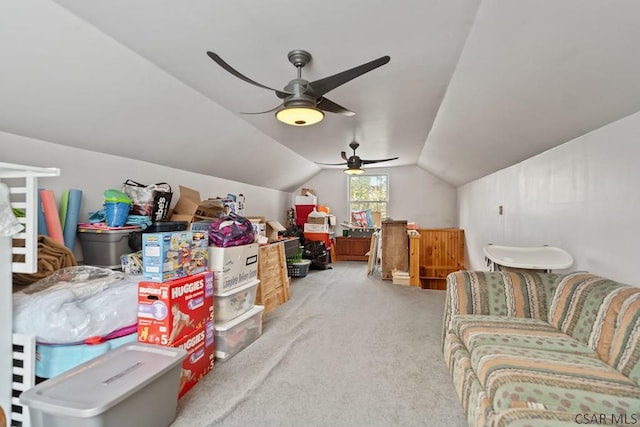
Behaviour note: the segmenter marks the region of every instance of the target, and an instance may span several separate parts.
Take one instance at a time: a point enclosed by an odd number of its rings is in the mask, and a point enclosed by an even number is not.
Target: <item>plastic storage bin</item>
[[[307,204],[309,205],[296,204],[295,207],[296,221],[296,225],[301,226],[307,222],[308,215],[318,206],[315,204]]]
[[[227,360],[248,346],[261,336],[262,330],[262,317],[265,306],[255,305],[252,309],[230,321],[225,323],[220,323],[215,325],[215,353],[216,359],[223,361]]]
[[[298,237],[292,238],[294,237],[289,237],[285,239],[287,240],[283,240],[285,255],[287,258],[296,256],[298,254],[300,243],[300,241]]]
[[[120,427],[124,426],[151,427],[169,426],[176,418],[181,365],[188,352],[182,349],[137,343],[131,343],[124,345],[97,358],[82,364],[63,374],[43,382],[23,392],[20,397],[20,402],[29,407],[32,427]]]
[[[302,260],[294,262],[288,263],[287,262],[288,277],[301,278],[305,277],[308,273],[311,262],[311,260]]]
[[[81,244],[83,255],[83,264],[114,269],[121,269],[121,255],[133,252],[129,246],[129,234],[140,229],[140,227],[129,227],[117,229],[78,226],[78,237]]]
[[[216,322],[226,322],[235,318],[245,313],[254,307],[259,280],[255,280],[246,284],[223,293],[216,293],[214,299],[214,316]]]
[[[68,345],[42,344],[38,343],[36,346],[36,353],[35,370],[36,376],[43,378],[51,378],[71,369],[78,365],[108,352],[118,347],[131,342],[137,342],[137,324],[130,328],[126,328],[129,333],[112,338],[106,337],[103,341],[93,344],[74,344]]]

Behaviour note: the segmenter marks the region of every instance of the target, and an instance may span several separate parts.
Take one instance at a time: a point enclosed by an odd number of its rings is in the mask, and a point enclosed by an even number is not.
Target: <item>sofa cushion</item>
[[[594,424],[601,425],[611,425],[620,418],[615,414],[577,414],[564,411],[552,411],[546,410],[542,411],[538,408],[534,406],[525,408],[516,408],[498,412],[493,419],[492,427],[530,427],[534,426],[573,427],[579,427],[580,424],[591,424],[592,416],[596,416]],[[629,415],[628,419],[631,423],[633,418]]]
[[[610,345],[607,363],[640,385],[640,288],[627,289],[617,298],[622,301],[615,323],[616,327]]]
[[[523,402],[535,403],[548,410],[575,413],[631,413],[640,409],[640,387],[631,380],[596,357],[592,357],[573,353],[514,347],[506,345],[485,345],[477,348],[470,355],[471,366],[493,405],[495,412],[522,407]]]
[[[549,309],[549,323],[558,329],[586,344],[595,342],[603,325],[604,318],[608,304],[603,305],[612,292],[623,287],[620,283],[588,273],[573,273],[564,277],[559,283]],[[614,316],[610,321],[615,322]]]
[[[561,275],[538,273],[534,272],[486,272],[460,271],[448,275],[448,297],[454,313],[513,316],[537,318],[543,320],[547,319],[548,306],[547,302],[554,293],[556,284]]]
[[[520,348],[526,348],[575,353],[591,357],[596,357],[594,351],[588,346],[557,330],[544,321],[537,319],[500,316],[460,315],[454,317],[452,321],[452,332],[458,336],[470,353],[484,345],[507,345]]]
[[[452,377],[455,390],[458,397],[467,416],[469,425],[490,425],[489,419],[493,412],[493,408],[491,402],[486,395],[471,366],[470,361],[470,354],[455,334],[450,333],[445,339],[446,343],[444,357]]]

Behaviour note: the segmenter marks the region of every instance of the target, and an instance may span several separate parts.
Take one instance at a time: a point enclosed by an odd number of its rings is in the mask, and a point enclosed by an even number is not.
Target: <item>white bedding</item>
[[[41,343],[67,344],[81,342],[91,337],[103,337],[119,329],[135,324],[137,320],[137,285],[140,278],[109,270],[101,274],[97,267],[69,267],[61,270],[91,272],[84,275],[75,275],[61,274],[53,280],[49,280],[43,287],[38,281],[24,290],[13,294],[13,332],[36,336],[36,340]]]

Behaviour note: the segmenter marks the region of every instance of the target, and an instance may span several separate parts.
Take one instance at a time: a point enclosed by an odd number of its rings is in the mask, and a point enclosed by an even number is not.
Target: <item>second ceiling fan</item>
[[[324,163],[316,162],[317,164],[324,165],[332,166],[343,165],[347,165],[347,169],[344,170],[345,173],[350,174],[361,174],[365,172],[365,170],[361,168],[363,164],[364,165],[390,161],[398,159],[398,157],[389,158],[372,160],[362,159],[356,155],[356,150],[359,146],[358,142],[353,141],[348,146],[353,150],[353,154],[348,157],[345,151],[341,151],[341,157],[347,162],[337,163]]]
[[[355,113],[324,97],[326,93],[359,76],[375,69],[389,62],[390,56],[384,56],[361,65],[322,79],[310,82],[302,78],[301,70],[311,59],[311,54],[304,50],[294,50],[288,53],[288,59],[297,68],[297,78],[293,79],[281,90],[274,89],[259,83],[245,76],[233,68],[216,53],[210,51],[206,53],[211,59],[228,72],[240,79],[255,86],[274,91],[277,97],[281,99],[283,103],[272,109],[252,114],[261,114],[276,111],[276,117],[284,123],[295,126],[305,126],[317,123],[323,119],[325,111],[350,116],[354,115]]]

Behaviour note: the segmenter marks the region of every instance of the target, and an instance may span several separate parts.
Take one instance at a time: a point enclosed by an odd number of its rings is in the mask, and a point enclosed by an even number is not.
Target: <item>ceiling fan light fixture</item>
[[[296,106],[292,107],[285,107],[276,112],[276,118],[280,121],[288,125],[295,126],[307,126],[315,124],[323,120],[324,114],[321,110],[311,107],[303,107]]]
[[[344,173],[350,175],[359,175],[364,173],[365,171],[365,170],[357,168],[358,169],[349,168],[344,170]]]

